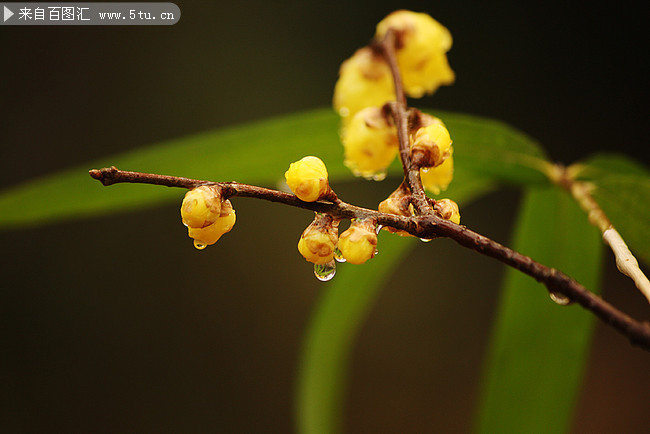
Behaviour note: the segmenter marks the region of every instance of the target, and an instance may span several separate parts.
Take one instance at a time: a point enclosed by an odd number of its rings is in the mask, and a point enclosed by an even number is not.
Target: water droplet
[[[379,233],[381,230],[383,226],[381,225],[377,225],[376,228],[376,234],[380,234]]]
[[[420,238],[420,242],[421,241],[425,243],[431,242],[432,240],[433,239]]]
[[[570,304],[573,302],[570,298],[563,294],[558,292],[550,292],[549,294],[552,301],[559,305],[565,306]]]
[[[377,255],[378,255],[379,252],[378,249],[375,248],[374,252],[373,257]]]
[[[202,243],[196,240],[194,240],[194,247],[199,250],[202,250],[206,248],[207,246],[207,244]]]
[[[334,251],[334,258],[337,262],[342,263],[346,262],[346,260],[343,256],[341,251],[340,251],[338,247],[336,247]]]
[[[336,261],[333,260],[325,264],[314,264],[314,273],[317,279],[324,282],[331,280],[334,276],[336,272]]]

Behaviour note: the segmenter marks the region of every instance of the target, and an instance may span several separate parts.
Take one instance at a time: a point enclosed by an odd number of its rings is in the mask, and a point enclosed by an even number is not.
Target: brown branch
[[[294,195],[266,188],[232,182],[219,183],[179,177],[123,171],[113,167],[90,171],[90,175],[106,186],[118,183],[142,183],[191,189],[201,185],[218,185],[223,198],[240,197],[256,198],[323,213],[338,219],[371,218],[381,225],[406,232],[419,238],[448,237],[465,247],[498,260],[534,278],[546,286],[549,292],[562,294],[570,300],[578,303],[631,340],[632,343],[650,351],[650,323],[637,321],[594,294],[560,271],[545,266],[528,257],[500,244],[465,227],[443,219],[434,213],[431,200],[425,195],[420,176],[420,169],[410,158],[409,115],[417,112],[408,109],[395,51],[398,35],[390,28],[384,38],[373,46],[383,53],[393,76],[396,100],[385,106],[396,124],[401,159],[404,172],[404,181],[411,193],[411,202],[419,215],[410,217],[384,213],[351,205],[339,200],[332,190],[318,202],[303,202]]]
[[[95,169],[88,171],[91,177],[100,181],[105,187],[117,183],[138,183],[158,185],[170,187],[177,187],[191,189],[203,184],[211,184],[210,182],[180,177],[136,172],[123,171],[118,169],[114,166],[109,168]]]
[[[551,293],[560,293],[578,303],[602,320],[630,339],[632,343],[650,351],[650,324],[640,322],[628,316],[560,271],[545,266],[528,257],[500,244],[465,227],[443,219],[434,214],[410,217],[388,214],[351,205],[338,199],[331,201],[303,202],[292,194],[255,186],[233,182],[221,183],[169,176],[125,171],[113,167],[96,170],[91,170],[89,175],[106,185],[121,183],[144,183],[171,187],[194,188],[199,185],[219,185],[224,198],[245,197],[260,199],[328,214],[336,218],[373,218],[381,225],[405,231],[418,238],[448,237],[463,246],[482,254],[496,259],[529,275],[545,285]]]
[[[403,168],[405,180],[412,194],[412,203],[418,215],[433,214],[433,210],[423,188],[420,175],[420,168],[412,163],[411,156],[411,152],[409,134],[409,112],[405,93],[397,60],[395,49],[397,41],[397,34],[393,29],[389,29],[384,37],[379,43],[382,52],[391,72],[393,78],[396,101],[389,103],[390,112],[395,122],[399,144],[399,153]]]

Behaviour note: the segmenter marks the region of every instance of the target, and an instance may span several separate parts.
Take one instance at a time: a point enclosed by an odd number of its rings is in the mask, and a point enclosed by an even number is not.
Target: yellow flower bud
[[[444,126],[444,124],[441,119],[426,113],[421,113],[419,118],[420,122],[419,128],[424,128],[432,125],[439,124]]]
[[[362,264],[374,257],[376,251],[377,241],[377,235],[374,228],[374,224],[367,222],[354,220],[351,224],[350,228],[343,232],[339,238],[338,246],[343,256],[349,264]]]
[[[289,187],[298,198],[306,202],[313,202],[317,200],[329,190],[328,177],[328,173],[325,164],[317,157],[309,156],[290,164],[289,168],[285,173],[285,178]]]
[[[361,176],[379,180],[383,178],[388,167],[394,159],[398,152],[399,145],[395,126],[389,124],[381,109],[377,107],[367,107],[356,114],[350,122],[343,135],[342,140],[345,150],[345,165],[352,170],[355,176]]]
[[[411,153],[414,163],[421,167],[435,167],[440,165],[452,154],[452,141],[446,127],[441,123],[435,123],[425,127],[419,128],[414,136],[413,143],[411,147]]]
[[[378,211],[385,213],[406,216],[411,216],[412,212],[410,204],[410,197],[407,190],[406,192],[401,186],[396,190],[385,200],[380,203],[378,207]],[[405,231],[395,229],[388,226],[384,226],[383,229],[391,233],[394,233],[404,237],[413,236]]]
[[[380,203],[377,210],[383,213],[393,214],[397,215],[410,216],[410,212],[408,210],[408,203],[405,204],[402,200],[390,197]]]
[[[335,86],[333,105],[346,124],[358,112],[367,106],[381,106],[386,102],[395,100],[394,86],[392,76],[389,68],[382,56],[375,53],[367,46],[356,51],[353,56],[342,63],[339,73],[339,78]]]
[[[183,200],[181,208],[181,215],[183,223],[188,227],[201,228],[205,227],[214,223],[221,213],[221,196],[218,189],[213,186],[200,186],[187,192]]]
[[[333,261],[337,240],[337,229],[338,225],[333,225],[331,217],[325,216],[317,216],[313,222],[308,226],[302,234],[298,244],[298,249],[302,256],[309,262],[316,264],[325,264]]]
[[[221,205],[221,212],[219,217],[210,225],[203,227],[188,227],[188,235],[195,240],[194,244],[197,249],[202,249],[217,242],[222,235],[230,231],[234,226],[236,219],[236,215],[229,200],[225,200]]]
[[[453,156],[450,155],[442,164],[436,167],[420,169],[421,178],[424,188],[434,194],[438,194],[442,191],[446,190],[453,178],[453,173],[454,169],[453,162]]]
[[[418,98],[434,92],[441,85],[453,84],[454,78],[454,73],[449,66],[445,53],[451,48],[452,40],[450,32],[442,25],[427,14],[401,10],[390,14],[377,25],[376,38],[381,39],[391,27],[395,30],[398,38],[397,51],[397,60],[406,93],[410,96]]]
[[[449,220],[457,224],[460,224],[460,214],[458,205],[450,199],[442,199],[436,201],[435,209],[440,215],[444,219]]]

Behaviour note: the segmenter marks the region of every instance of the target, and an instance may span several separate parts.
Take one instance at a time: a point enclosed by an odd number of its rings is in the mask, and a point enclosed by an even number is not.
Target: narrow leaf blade
[[[482,394],[478,414],[477,431],[483,433],[506,432],[567,432],[584,370],[595,318],[579,306],[561,307],[552,302],[545,287],[526,275],[511,268],[507,270],[486,365]],[[602,248],[599,232],[588,224],[586,216],[568,196],[555,188],[529,189],[523,203],[516,229],[514,248],[540,262],[564,271],[591,290],[598,291]]]
[[[343,150],[339,137],[339,118],[330,107],[288,115],[168,141],[121,154],[111,156],[34,180],[0,192],[0,228],[31,226],[59,220],[88,217],[147,207],[172,199],[178,200],[183,192],[153,186],[133,185],[116,185],[106,189],[88,176],[88,169],[114,165],[122,169],[219,181],[235,181],[272,186],[281,181],[288,164],[306,155],[317,155],[326,162],[332,182],[353,178],[350,172],[343,164]],[[544,182],[545,178],[537,168],[544,159],[543,153],[533,140],[505,124],[491,119],[449,112],[437,112],[451,130],[455,146],[456,179],[450,191],[466,189],[463,179],[470,180],[469,190],[475,191],[474,185],[480,183],[490,189],[500,182],[526,184]],[[399,174],[401,170],[397,161],[391,168],[391,173]]]
[[[342,411],[349,358],[356,334],[385,281],[415,242],[412,238],[405,238],[381,232],[379,243],[382,253],[362,266],[344,265],[330,284],[323,285],[323,292],[317,306],[316,312],[312,315],[303,346],[300,364],[296,400],[296,411],[298,432],[305,434],[318,433],[341,433]]]
[[[471,171],[499,182],[518,185],[545,184],[548,180],[544,172],[549,161],[543,149],[538,142],[517,129],[498,120],[473,116],[461,113],[443,112],[436,112],[435,115],[441,118],[449,130],[454,144],[454,157],[458,172],[462,170]]]
[[[404,238],[381,231],[379,243],[382,253],[362,266],[344,265],[333,281],[323,288],[324,292],[319,300],[304,339],[297,385],[296,406],[297,425],[300,433],[335,433],[340,431],[349,357],[358,330],[388,277],[411,248],[417,245],[413,238]],[[478,176],[454,191],[454,199],[462,207],[491,188],[491,184],[480,181],[482,177]]]
[[[342,164],[343,154],[338,135],[338,118],[328,110],[314,110],[190,136],[115,155],[23,184],[0,193],[0,227],[25,226],[71,218],[78,218],[152,206],[166,200],[182,197],[183,191],[146,185],[116,185],[106,188],[88,176],[88,169],[114,165],[121,169],[219,181],[235,181],[272,186],[282,179],[288,164],[308,154],[317,155],[324,160],[333,179],[348,175],[349,171]]]

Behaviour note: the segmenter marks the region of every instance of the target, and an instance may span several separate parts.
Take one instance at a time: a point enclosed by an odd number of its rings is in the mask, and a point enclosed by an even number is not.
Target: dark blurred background
[[[329,104],[340,63],[371,38],[377,21],[399,7],[428,12],[451,30],[455,42],[448,59],[457,76],[456,84],[418,102],[418,106],[466,112],[501,119],[541,140],[554,160],[570,163],[596,151],[623,151],[648,165],[648,43],[646,18],[640,3],[563,4],[516,2],[331,2],[178,2],[182,20],[172,27],[1,27],[0,184],[2,188],[107,155],[196,132]],[[194,250],[180,225],[177,202],[133,213],[0,233],[2,296],[0,316],[1,432],[291,432],[294,379],[302,335],[320,292],[326,290],[295,250],[296,239],[311,217],[303,211],[243,200],[237,201],[238,221],[236,230],[202,253]],[[503,267],[445,240],[417,247],[387,285],[364,326],[355,349],[346,422],[349,432],[468,432],[476,399],[481,362],[487,343]],[[650,428],[646,404],[650,399],[650,356],[599,323],[572,432],[647,432]],[[520,194],[505,189],[462,209],[463,223],[506,244]],[[604,289],[606,297],[637,318],[648,318],[648,305],[628,280],[617,273],[608,253]],[[396,186],[396,179],[379,184],[357,181],[333,186],[350,202],[373,207]],[[429,277],[435,262],[436,284]]]

